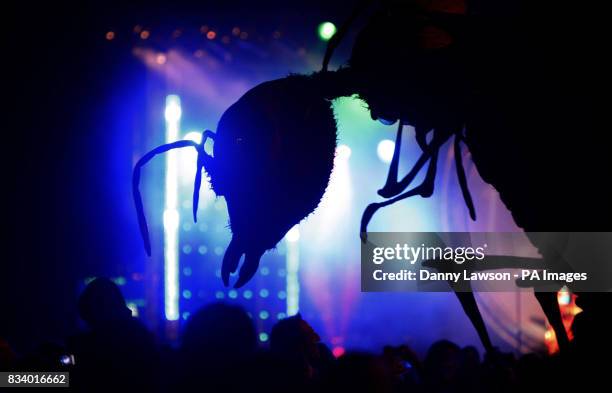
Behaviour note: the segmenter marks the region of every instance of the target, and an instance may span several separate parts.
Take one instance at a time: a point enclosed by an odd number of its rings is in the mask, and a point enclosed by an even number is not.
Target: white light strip
[[[166,156],[165,195],[165,207],[163,219],[164,231],[164,299],[165,315],[167,320],[174,321],[179,319],[179,280],[178,273],[179,267],[178,240],[180,216],[177,208],[178,190],[178,165],[176,151],[170,150]],[[179,130],[181,114],[181,107],[180,98],[176,95],[167,95],[166,100],[165,114],[166,126],[166,143],[177,141],[179,137]]]
[[[300,235],[299,230],[299,225],[295,225],[285,236],[285,241],[287,250],[286,255],[286,291],[287,295],[286,300],[286,313],[288,317],[296,314],[299,312],[299,293],[300,289],[298,272],[299,270],[299,239]]]

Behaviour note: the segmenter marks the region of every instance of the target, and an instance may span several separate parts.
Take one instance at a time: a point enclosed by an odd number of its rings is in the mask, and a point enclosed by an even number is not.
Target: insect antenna
[[[196,175],[194,183],[193,204],[193,209],[194,221],[196,221],[196,214],[199,201],[199,192],[201,184],[201,171],[206,166],[210,171],[210,164],[212,164],[212,156],[208,155],[204,150],[204,145],[208,137],[214,138],[214,132],[207,130],[203,132],[201,143],[189,140],[183,140],[164,144],[153,149],[139,159],[134,168],[132,179],[132,184],[133,196],[141,235],[143,239],[145,250],[148,256],[151,256],[151,246],[148,227],[144,211],[141,194],[139,188],[142,167],[157,155],[165,153],[171,150],[189,147],[195,148],[198,154]]]
[[[375,2],[374,0],[360,0],[355,6],[351,14],[343,23],[337,31],[328,42],[324,56],[322,67],[322,71],[328,71],[328,65],[335,50],[339,45],[344,37],[347,33],[354,22],[369,6]]]

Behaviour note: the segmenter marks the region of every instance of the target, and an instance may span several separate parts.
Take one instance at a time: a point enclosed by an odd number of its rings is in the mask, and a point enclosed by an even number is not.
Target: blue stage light
[[[179,281],[178,230],[180,219],[177,207],[178,201],[178,188],[177,177],[178,167],[176,151],[170,151],[166,156],[165,195],[165,207],[163,219],[164,233],[164,303],[166,319],[173,321],[179,319]],[[166,144],[178,140],[181,115],[182,111],[180,97],[176,95],[167,95],[165,109],[166,131]]]

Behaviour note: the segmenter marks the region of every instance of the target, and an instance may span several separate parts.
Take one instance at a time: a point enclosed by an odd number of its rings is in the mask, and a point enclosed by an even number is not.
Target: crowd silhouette
[[[255,325],[245,310],[235,304],[215,303],[204,306],[189,318],[176,348],[160,343],[137,318],[132,317],[119,288],[109,279],[97,278],[89,284],[79,298],[77,311],[88,328],[68,338],[64,344],[42,343],[34,352],[19,356],[11,351],[9,343],[0,340],[0,369],[20,371],[69,371],[71,388],[82,391],[109,391],[113,389],[142,392],[434,392],[493,392],[552,391],[568,386],[569,381],[596,381],[588,378],[598,375],[594,362],[583,361],[596,358],[585,349],[594,339],[574,340],[571,352],[554,356],[532,353],[519,356],[492,351],[482,356],[474,346],[462,347],[448,340],[441,340],[432,344],[423,360],[406,345],[383,347],[380,353],[348,352],[336,358],[311,326],[299,314],[281,320],[273,327],[268,348],[258,346]],[[588,328],[589,322],[577,318],[577,329]]]

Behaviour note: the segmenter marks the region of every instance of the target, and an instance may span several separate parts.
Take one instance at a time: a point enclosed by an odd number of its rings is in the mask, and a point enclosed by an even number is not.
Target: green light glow
[[[329,22],[322,22],[318,27],[318,32],[319,36],[323,41],[327,41],[331,39],[336,32],[337,31],[336,27],[333,23]]]

